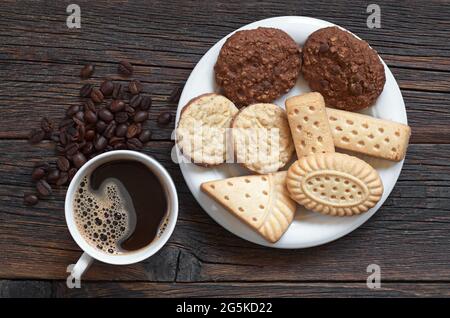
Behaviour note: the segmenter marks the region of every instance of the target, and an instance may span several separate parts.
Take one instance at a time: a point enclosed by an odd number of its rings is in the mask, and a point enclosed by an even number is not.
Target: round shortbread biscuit
[[[224,96],[213,93],[209,93],[197,97],[193,99],[182,109],[176,132],[176,142],[181,152],[190,160],[197,165],[206,166],[218,165],[225,162],[227,149],[226,144],[226,131],[230,126],[231,120],[238,110],[232,102]]]
[[[383,185],[380,177],[377,171],[368,164],[359,158],[339,153],[322,153],[303,157],[298,160],[289,168],[286,182],[291,198],[301,205],[313,211],[335,216],[348,216],[357,215],[367,211],[374,206],[380,199],[383,193]]]
[[[291,158],[294,151],[294,146],[291,135],[290,129],[285,111],[276,105],[265,103],[261,103],[248,106],[240,110],[235,116],[231,124],[233,145],[237,162],[241,164],[248,169],[260,174],[275,172],[287,164]]]

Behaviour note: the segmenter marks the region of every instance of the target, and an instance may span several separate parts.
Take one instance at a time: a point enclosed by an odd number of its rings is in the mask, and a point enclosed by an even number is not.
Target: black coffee
[[[90,175],[83,178],[78,187],[74,199],[75,218],[79,231],[90,244],[103,251],[113,254],[120,254],[138,250],[148,245],[163,233],[166,225],[168,210],[166,194],[157,176],[146,166],[138,161],[126,160],[119,160],[104,164],[95,169]]]

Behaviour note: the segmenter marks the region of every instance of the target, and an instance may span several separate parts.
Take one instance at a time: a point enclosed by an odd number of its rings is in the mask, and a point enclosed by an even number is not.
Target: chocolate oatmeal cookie
[[[269,103],[289,91],[295,84],[301,69],[301,62],[300,49],[291,37],[283,31],[275,28],[258,28],[258,29],[239,31],[227,39],[221,50],[214,69],[216,81],[222,88],[225,96],[232,100],[238,107],[260,102]]]
[[[351,34],[337,27],[327,27],[312,33],[308,38],[303,48],[303,67],[302,72],[311,89],[319,92],[323,95],[328,106],[350,111],[356,111],[371,106],[382,92],[385,82],[385,75],[384,68],[376,51],[371,48],[367,42],[358,39]]]

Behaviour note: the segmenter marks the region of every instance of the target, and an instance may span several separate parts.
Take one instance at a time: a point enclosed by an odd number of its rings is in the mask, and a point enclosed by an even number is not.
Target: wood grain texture
[[[308,283],[252,283],[248,284],[238,283],[115,283],[86,283],[79,289],[69,289],[62,283],[57,283],[55,287],[55,297],[168,297],[241,297],[245,298],[252,297],[304,297],[323,298],[348,297],[450,297],[450,283],[433,283],[429,284],[413,283],[383,283],[380,289],[374,290],[368,289],[365,282],[354,282],[320,283],[310,282]]]
[[[382,14],[382,29],[366,28],[366,5],[372,2],[299,0],[241,2],[237,0],[203,1],[78,1],[82,11],[82,28],[69,30],[65,25],[67,1],[19,1],[7,0],[0,3],[0,263],[0,297],[25,296],[57,297],[114,296],[299,296],[449,296],[450,265],[450,161],[450,41],[449,26],[450,1],[378,1]],[[327,20],[345,27],[369,42],[380,54],[392,71],[402,91],[412,129],[412,138],[405,165],[396,187],[380,211],[357,231],[333,243],[307,250],[273,250],[254,245],[234,236],[215,223],[198,205],[185,184],[178,166],[170,160],[172,124],[163,128],[156,126],[156,118],[161,111],[176,112],[177,104],[169,100],[171,92],[184,83],[201,56],[217,41],[240,26],[260,19],[282,15],[303,15]],[[23,193],[31,190],[30,171],[35,161],[55,158],[48,142],[33,148],[24,141],[30,128],[37,127],[42,116],[58,121],[69,106],[80,103],[78,91],[82,83],[78,76],[80,67],[86,63],[96,63],[97,69],[90,82],[98,84],[105,75],[121,81],[116,72],[117,61],[128,58],[135,66],[135,78],[142,80],[146,92],[153,96],[149,127],[153,130],[153,140],[145,151],[160,160],[174,178],[180,196],[180,214],[176,230],[169,242],[157,255],[141,263],[119,268],[97,262],[88,273],[82,290],[69,290],[65,287],[66,267],[80,256],[80,251],[71,238],[65,224],[63,212],[64,189],[56,190],[51,200],[43,201],[35,208],[25,207],[22,202]],[[365,288],[366,266],[372,263],[381,265],[384,288],[378,292]]]

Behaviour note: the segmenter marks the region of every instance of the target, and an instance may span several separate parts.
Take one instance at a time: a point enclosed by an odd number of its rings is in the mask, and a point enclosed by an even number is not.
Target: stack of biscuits
[[[249,171],[248,175],[202,183],[201,189],[271,243],[278,241],[286,231],[293,220],[298,204],[312,211],[332,216],[355,216],[367,211],[376,205],[383,195],[383,184],[378,172],[366,162],[354,156],[336,152],[336,148],[393,161],[400,161],[405,157],[410,135],[410,126],[353,112],[373,105],[382,92],[385,82],[384,68],[376,52],[365,42],[336,26],[317,30],[310,35],[302,49],[283,30],[268,28],[239,31],[227,39],[220,52],[215,68],[215,79],[224,94],[211,93],[196,97],[183,108],[176,132],[177,146],[187,159],[206,168],[229,162],[238,162]],[[272,102],[293,88],[301,73],[313,91],[285,99],[285,110]],[[295,152],[296,160],[291,160]]]

